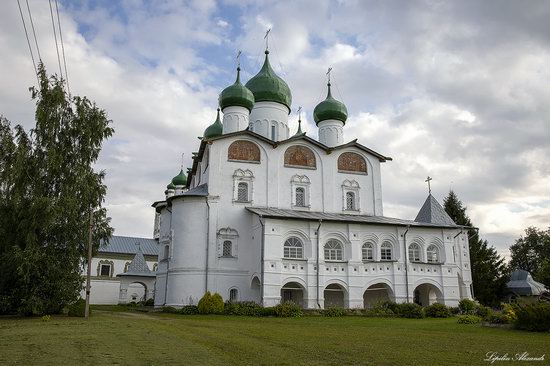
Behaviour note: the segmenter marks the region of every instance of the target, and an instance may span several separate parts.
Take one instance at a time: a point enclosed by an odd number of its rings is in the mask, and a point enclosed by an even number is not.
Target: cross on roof
[[[182,153],[181,156],[181,169],[183,169],[184,163],[184,154],[186,153]]]
[[[242,52],[243,51],[239,50],[237,56],[236,55],[237,63],[237,67],[240,68],[240,57]]]
[[[429,193],[430,195],[431,193],[431,183],[430,185],[431,180],[433,180],[433,178],[431,178],[429,175],[426,180],[424,181],[428,183]]]
[[[299,108],[298,107],[297,112],[299,116],[299,121],[301,121],[301,114],[302,108],[300,105]]]
[[[268,39],[269,39],[268,37],[271,30],[271,28],[269,28],[266,32],[265,36],[264,37],[265,41],[266,39],[266,50],[268,50]]]
[[[332,70],[332,67],[329,67],[327,72],[326,74],[328,77],[328,83],[330,83],[330,74]]]

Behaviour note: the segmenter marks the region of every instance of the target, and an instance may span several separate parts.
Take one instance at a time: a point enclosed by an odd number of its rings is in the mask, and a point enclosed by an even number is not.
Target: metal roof
[[[506,285],[509,290],[518,295],[527,296],[537,296],[546,291],[547,291],[545,285],[541,283],[534,280],[529,272],[524,270],[517,270],[512,272],[510,281]]]
[[[302,211],[286,209],[259,207],[246,207],[247,210],[257,215],[265,217],[284,219],[292,219],[316,221],[328,221],[354,223],[390,225],[421,227],[436,227],[459,228],[462,226],[454,224],[444,224],[426,223],[388,217],[382,216],[356,215],[348,214],[330,213],[306,211]]]
[[[456,225],[436,199],[430,193],[414,221],[416,222],[427,223],[442,225]]]
[[[99,253],[108,253],[131,254],[137,254],[138,250],[138,243],[144,255],[158,255],[158,242],[154,239],[137,237],[119,236],[113,236],[106,242],[101,242],[99,250]]]
[[[146,276],[150,277],[155,276],[155,273],[151,272],[142,253],[141,246],[138,246],[138,250],[136,254],[128,267],[128,269],[126,272],[118,274],[117,276]]]

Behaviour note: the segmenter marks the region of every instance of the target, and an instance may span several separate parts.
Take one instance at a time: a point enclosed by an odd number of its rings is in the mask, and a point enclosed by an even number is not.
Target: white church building
[[[164,200],[156,202],[155,238],[159,244],[155,291],[155,306],[180,306],[197,303],[206,291],[217,292],[226,300],[259,302],[265,306],[273,306],[283,301],[293,301],[307,308],[323,308],[334,305],[350,308],[363,308],[385,299],[399,302],[416,302],[424,306],[436,302],[455,307],[461,299],[471,298],[471,276],[467,230],[453,222],[433,196],[429,195],[414,221],[383,216],[381,164],[392,159],[353,140],[345,143],[344,132],[348,112],[344,104],[333,98],[329,80],[327,96],[313,111],[319,138],[315,140],[300,131],[291,135],[288,122],[292,101],[290,87],[272,70],[267,50],[261,71],[244,85],[240,81],[240,67],[235,83],[222,91],[219,98],[218,118],[205,131],[188,173],[181,171],[167,187]]]

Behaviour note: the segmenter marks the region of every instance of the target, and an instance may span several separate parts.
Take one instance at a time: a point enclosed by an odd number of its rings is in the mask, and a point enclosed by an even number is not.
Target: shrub
[[[424,314],[423,310],[421,306],[415,303],[401,303],[403,304],[398,304],[398,314],[400,317],[409,318],[423,318]]]
[[[461,312],[460,311],[459,307],[449,307],[449,310],[452,316],[457,315]]]
[[[488,317],[492,312],[491,308],[487,307],[488,306],[479,305],[476,309],[476,315],[484,319]]]
[[[275,308],[276,307],[263,307],[261,311],[261,315],[264,316],[268,317],[271,316],[277,316],[277,314]]]
[[[274,310],[277,317],[299,317],[303,315],[303,312],[301,308],[298,304],[291,302],[283,302],[274,307]]]
[[[44,322],[49,322],[51,320],[51,316],[49,315],[45,315],[41,317],[41,320]]]
[[[503,313],[499,312],[491,312],[491,313],[487,315],[484,319],[486,321],[492,324],[509,324],[509,320],[508,319]]]
[[[79,299],[68,307],[68,316],[75,317],[85,317],[85,309],[86,301],[83,299]],[[92,311],[89,308],[89,315],[91,316]]]
[[[147,300],[142,304],[145,306],[154,306],[154,300],[155,299],[151,298]]]
[[[192,305],[186,305],[188,306],[184,306],[180,309],[179,313],[183,315],[195,315],[199,313],[198,308],[198,306]]]
[[[516,320],[517,319],[516,312],[517,307],[511,304],[503,304],[503,310],[502,312],[505,318],[507,319],[508,323],[514,323]]]
[[[227,301],[224,306],[224,313],[228,315],[253,316],[262,316],[262,310],[263,310],[262,306],[252,301],[233,302]]]
[[[329,306],[329,307],[323,310],[322,313],[324,316],[331,317],[340,317],[345,315],[345,311],[343,308],[336,306]]]
[[[515,313],[516,319],[514,323],[517,328],[532,331],[546,332],[550,331],[550,304],[542,302],[535,303],[517,306],[515,308]]]
[[[365,316],[370,317],[393,317],[397,315],[390,309],[388,308],[381,308],[373,307],[375,308],[368,309],[364,314]]]
[[[475,324],[480,322],[481,320],[481,318],[477,316],[473,315],[459,315],[457,323],[460,324]]]
[[[426,317],[439,318],[446,318],[451,316],[451,313],[448,307],[443,304],[438,303],[434,303],[430,305],[423,309],[426,316]]]
[[[169,306],[164,306],[159,310],[163,313],[170,313],[174,314],[179,313],[179,310],[177,308]]]
[[[475,310],[476,306],[474,301],[467,299],[462,299],[459,303],[459,307],[461,315],[462,314],[473,314]]]
[[[198,304],[198,312],[201,314],[218,314],[223,313],[224,307],[223,299],[218,293],[210,294],[210,292],[206,292],[204,296],[200,300]]]

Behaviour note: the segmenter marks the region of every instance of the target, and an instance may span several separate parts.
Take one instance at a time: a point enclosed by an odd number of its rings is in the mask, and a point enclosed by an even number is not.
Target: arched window
[[[224,257],[232,257],[232,242],[229,240],[227,240],[223,242],[222,255]]]
[[[384,242],[381,246],[381,260],[392,260],[392,244],[388,242]]]
[[[428,246],[427,251],[427,261],[431,263],[438,263],[440,262],[439,255],[439,250],[437,246],[432,244],[433,245]]]
[[[297,187],[295,191],[296,198],[295,196],[296,202],[296,206],[303,207],[305,207],[306,206],[305,201],[305,188],[301,187]]]
[[[230,290],[229,295],[229,300],[230,302],[234,302],[238,301],[238,290],[234,288]]]
[[[353,192],[348,192],[350,191],[346,192],[346,210],[354,210],[356,209],[355,198],[355,193]]]
[[[413,262],[420,262],[421,260],[420,254],[421,250],[419,245],[416,243],[412,243],[409,247],[409,260]]]
[[[285,241],[284,246],[284,258],[295,259],[302,259],[303,257],[303,244],[301,240],[295,237],[290,237]]]
[[[238,183],[237,192],[237,201],[242,202],[247,202],[249,201],[248,188],[248,183],[244,182],[240,182]]]
[[[373,245],[370,243],[364,243],[362,247],[362,257],[363,261],[372,261],[374,257],[373,256]]]
[[[342,245],[339,240],[333,239],[331,239],[325,244],[324,249],[324,254],[325,260],[339,260],[337,261],[343,260],[343,249]]]

